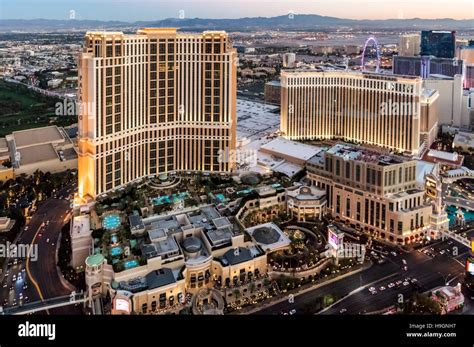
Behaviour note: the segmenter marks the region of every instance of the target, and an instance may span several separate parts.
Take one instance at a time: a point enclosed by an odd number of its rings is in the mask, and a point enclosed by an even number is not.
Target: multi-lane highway
[[[2,305],[8,307],[70,294],[74,289],[68,282],[63,279],[57,266],[57,258],[58,240],[62,227],[68,220],[71,209],[69,197],[75,189],[75,184],[71,184],[57,192],[56,197],[48,199],[42,203],[25,228],[19,238],[17,243],[37,247],[37,259],[10,259],[10,265],[5,275],[0,292],[2,300]],[[56,308],[53,313],[77,313],[77,308],[73,307]]]
[[[260,310],[255,314],[279,314],[283,312],[310,313],[318,313],[320,309],[316,303],[319,298],[330,295],[338,299],[335,304],[320,313],[325,314],[362,314],[378,311],[395,304],[401,300],[407,300],[417,291],[424,292],[447,283],[456,284],[465,275],[464,262],[468,252],[467,248],[451,240],[445,240],[408,253],[392,254],[389,247],[385,246],[382,252],[384,256],[384,264],[375,264],[367,270],[341,279],[339,281],[324,285],[295,297],[292,303],[285,301]],[[471,299],[466,292],[466,304],[463,310],[467,313],[472,311]],[[474,231],[468,233],[474,235]]]

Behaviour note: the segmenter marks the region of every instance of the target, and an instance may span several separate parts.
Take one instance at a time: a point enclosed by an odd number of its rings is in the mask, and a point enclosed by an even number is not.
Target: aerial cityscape
[[[366,315],[387,319],[392,316],[410,323],[420,323],[409,317],[432,317],[422,326],[412,324],[401,327],[404,340],[426,344],[431,337],[460,346],[458,327],[448,319],[474,317],[474,5],[464,0],[435,1],[429,10],[422,0],[401,4],[388,0],[386,9],[351,10],[358,2],[337,0],[315,6],[312,1],[250,1],[222,2],[204,0],[201,5],[184,1],[21,1],[0,5],[0,242],[0,319],[22,318],[13,333],[29,342],[55,340],[54,324],[49,332],[38,323],[45,316],[146,316],[152,325],[174,314],[184,322],[196,316],[280,316],[309,317],[322,324],[327,316],[337,317],[344,325]]]

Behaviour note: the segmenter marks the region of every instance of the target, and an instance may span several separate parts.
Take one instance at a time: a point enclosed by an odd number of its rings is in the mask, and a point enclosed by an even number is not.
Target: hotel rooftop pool
[[[168,195],[155,198],[152,199],[152,203],[157,206],[161,205],[167,203],[165,204],[177,203],[185,199],[190,195],[186,192],[181,192],[183,193]]]
[[[127,269],[133,268],[138,266],[139,264],[137,260],[129,260],[124,263],[124,268]]]
[[[111,214],[106,216],[105,216],[102,223],[104,229],[109,230],[117,229],[120,225],[120,216],[116,214]]]
[[[122,253],[122,249],[119,245],[118,247],[114,247],[110,249],[110,254],[113,256],[118,256]]]

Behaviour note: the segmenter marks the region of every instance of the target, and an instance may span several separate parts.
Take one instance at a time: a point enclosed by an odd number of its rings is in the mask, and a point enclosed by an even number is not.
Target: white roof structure
[[[457,153],[453,153],[435,150],[430,150],[427,155],[430,157],[446,160],[456,162],[458,159],[458,155]]]
[[[262,146],[261,150],[274,153],[276,155],[281,154],[282,156],[289,157],[302,161],[306,161],[320,152],[321,152],[322,148],[293,141],[286,139],[282,137],[278,137],[272,141]]]

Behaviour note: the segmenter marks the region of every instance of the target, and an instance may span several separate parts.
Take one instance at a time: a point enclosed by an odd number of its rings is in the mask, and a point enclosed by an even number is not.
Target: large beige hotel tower
[[[141,29],[135,35],[126,35],[121,32],[88,32],[85,37],[85,45],[79,61],[79,100],[80,104],[79,131],[79,196],[92,198],[126,184],[145,177],[178,171],[229,172],[235,164],[226,160],[223,154],[235,149],[236,137],[236,51],[232,48],[227,33],[218,31],[207,31],[200,34],[179,33],[174,29],[153,29]]]
[[[281,129],[282,135],[292,140],[335,139],[378,146],[399,152],[417,153],[425,140],[432,141],[437,128],[437,116],[435,102],[438,96],[436,91],[428,95],[422,88],[422,79],[418,77],[388,75],[347,71],[284,71],[281,75],[282,92],[281,97]]]

